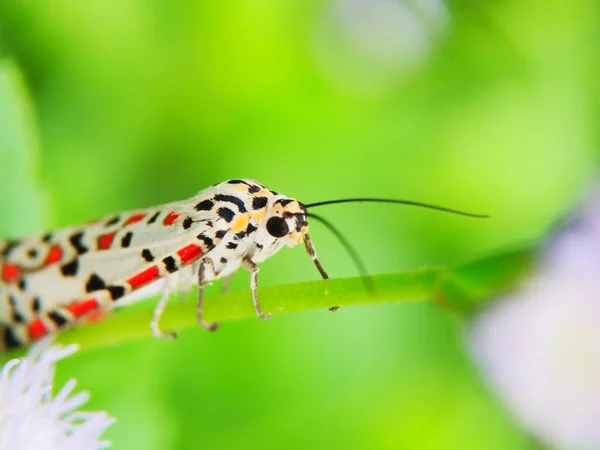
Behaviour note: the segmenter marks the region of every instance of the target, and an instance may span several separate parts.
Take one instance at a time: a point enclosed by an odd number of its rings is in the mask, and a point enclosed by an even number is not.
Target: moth
[[[197,320],[200,326],[211,331],[217,330],[218,324],[206,321],[204,314],[204,287],[211,281],[233,275],[241,266],[250,272],[251,296],[257,315],[263,319],[271,317],[261,309],[258,292],[259,264],[272,256],[284,247],[295,247],[302,242],[323,279],[330,278],[319,261],[308,231],[308,219],[313,218],[322,222],[347,244],[341,235],[327,220],[310,212],[314,208],[329,204],[349,202],[386,202],[412,205],[472,217],[486,217],[422,203],[399,200],[367,198],[333,200],[307,204],[278,193],[252,180],[232,179],[213,185],[187,200],[141,210],[130,211],[86,224],[20,239],[0,241],[0,347],[4,349],[17,348],[80,321],[92,312],[117,306],[141,288],[185,274],[198,285]],[[163,294],[156,307],[150,326],[155,337],[169,338],[174,336],[161,330],[159,320],[168,300],[172,283],[164,282]]]

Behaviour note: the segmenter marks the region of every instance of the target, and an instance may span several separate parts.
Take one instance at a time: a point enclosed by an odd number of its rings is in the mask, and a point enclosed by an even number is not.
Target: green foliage
[[[24,86],[22,74],[11,60],[0,60],[0,167],[2,168],[0,178],[0,209],[2,216],[0,223],[0,232],[2,236],[13,236],[24,235],[31,232],[44,223],[46,206],[37,180],[38,158],[39,151],[37,127],[33,115],[29,97]]]
[[[261,295],[269,311],[305,311],[278,315],[269,321],[235,319],[252,316],[247,275],[236,276],[230,295],[219,295],[216,285],[208,296],[208,317],[225,321],[219,333],[205,333],[194,324],[193,302],[171,301],[163,327],[182,331],[175,343],[146,338],[153,300],[113,314],[109,320],[63,333],[62,340],[82,342],[87,349],[58,367],[62,379],[74,376],[93,394],[91,408],[104,408],[119,419],[108,435],[119,449],[298,448],[529,449],[534,447],[485,388],[464,350],[464,325],[475,309],[528,273],[533,245],[508,251],[520,243],[539,239],[575,198],[591,173],[598,155],[598,6],[593,2],[450,2],[446,13],[437,16],[406,6],[418,27],[394,25],[378,16],[343,9],[350,1],[267,2],[251,0],[222,2],[0,1],[0,88],[0,228],[7,237],[88,220],[111,212],[185,198],[208,185],[227,178],[250,177],[306,202],[350,196],[382,196],[429,202],[492,215],[489,221],[477,221],[420,211],[372,205],[339,205],[323,211],[353,241],[372,274],[376,290],[368,296],[348,257],[318,223],[310,226],[321,260],[334,279],[315,282],[316,272],[302,250],[284,251],[261,266]],[[348,306],[333,314],[319,308],[333,304]],[[417,28],[421,35],[397,35]]]

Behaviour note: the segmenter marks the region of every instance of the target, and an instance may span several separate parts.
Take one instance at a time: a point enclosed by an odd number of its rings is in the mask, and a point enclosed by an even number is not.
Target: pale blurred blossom
[[[317,54],[323,68],[342,86],[363,93],[384,93],[395,86],[405,73],[425,60],[434,45],[445,30],[449,21],[449,15],[443,0],[333,0],[324,12],[318,31],[316,42]]]
[[[479,316],[473,324],[470,335],[470,347],[491,385],[519,421],[543,442],[556,448],[600,449],[600,186],[597,186],[585,203],[563,228],[551,238],[544,250],[535,273],[516,292],[501,299]]]
[[[50,341],[46,339],[33,347],[25,358],[9,360],[0,371],[0,449],[23,450],[92,450],[110,447],[109,441],[100,440],[100,435],[115,421],[104,412],[85,412],[78,409],[90,398],[87,391],[72,395],[76,383],[74,379],[69,380],[54,396],[52,392],[55,372],[55,362],[74,353],[78,348],[74,345],[66,347],[49,346]]]

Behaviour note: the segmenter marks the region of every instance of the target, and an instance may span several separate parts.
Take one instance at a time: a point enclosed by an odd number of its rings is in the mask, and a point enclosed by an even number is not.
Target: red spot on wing
[[[143,213],[139,213],[134,215],[133,215],[126,220],[123,225],[127,225],[130,224],[135,223],[142,220],[145,216],[145,214]]]
[[[45,267],[46,266],[52,264],[61,260],[63,255],[63,252],[60,246],[56,245],[53,245],[48,252],[48,253],[44,262]]]
[[[102,235],[97,238],[97,243],[98,249],[108,249],[111,245],[115,235],[115,233],[107,233],[109,234]]]
[[[43,337],[48,334],[48,330],[45,324],[39,319],[36,319],[29,323],[28,328],[28,333],[31,340],[37,340]]]
[[[177,219],[179,216],[180,215],[174,212],[171,212],[171,213],[167,215],[163,221],[163,224],[166,225],[170,225],[174,223]]]
[[[202,254],[200,246],[195,244],[191,244],[177,251],[177,253],[181,259],[182,264],[186,264],[199,258]]]
[[[10,282],[16,279],[20,276],[21,270],[18,265],[10,264],[4,264],[2,267],[2,279],[6,282]]]
[[[104,318],[108,314],[107,310],[100,309],[96,309],[88,313],[83,316],[82,321],[85,323],[91,323],[96,322]]]
[[[98,304],[97,300],[93,298],[90,298],[85,300],[74,302],[68,305],[67,308],[75,317],[80,317],[85,314],[98,308]]]
[[[127,282],[134,289],[135,289],[158,278],[159,273],[157,265],[154,265],[135,275],[128,279]]]

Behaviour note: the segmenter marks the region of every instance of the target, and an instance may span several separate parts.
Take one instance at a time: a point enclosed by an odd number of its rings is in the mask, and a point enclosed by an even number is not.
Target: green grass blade
[[[324,309],[323,314],[332,314],[325,309],[332,306],[344,307],[392,302],[433,301],[441,308],[453,314],[469,315],[482,305],[494,300],[498,294],[514,286],[529,270],[533,253],[529,246],[449,267],[438,267],[369,277],[369,284],[359,277],[306,282],[258,289],[263,310],[276,314],[271,320],[277,320],[277,314],[313,309]],[[59,340],[64,343],[79,343],[82,348],[94,348],[114,345],[151,336],[149,325],[156,302],[153,298],[114,312],[104,320],[71,329],[61,334]],[[229,294],[208,295],[206,302],[206,318],[210,321],[216,321],[226,324],[219,332],[225,332],[227,322],[247,318],[257,319],[252,304],[250,290],[246,290]],[[161,323],[162,329],[179,331],[197,326],[194,297],[191,293],[188,301],[172,300],[168,306]]]

